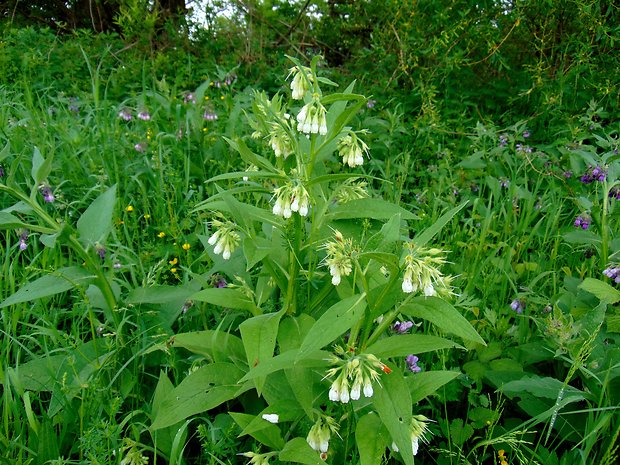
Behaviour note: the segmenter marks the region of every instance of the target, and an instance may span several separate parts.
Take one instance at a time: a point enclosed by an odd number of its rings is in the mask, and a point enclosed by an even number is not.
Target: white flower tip
[[[265,420],[271,423],[276,424],[278,423],[279,419],[279,415],[277,414],[263,414],[262,417]]]
[[[337,274],[332,277],[332,283],[334,286],[338,286],[340,284],[341,280],[341,276]]]

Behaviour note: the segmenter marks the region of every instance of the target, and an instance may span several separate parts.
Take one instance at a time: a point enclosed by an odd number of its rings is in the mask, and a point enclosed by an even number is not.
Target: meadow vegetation
[[[321,1],[203,1],[207,27],[194,24],[187,11],[172,13],[157,2],[118,0],[113,21],[99,16],[97,24],[35,23],[36,11],[49,11],[54,2],[36,1],[30,10],[4,9],[0,22],[0,464],[301,464],[612,465],[620,458],[620,101],[619,10],[610,1]]]

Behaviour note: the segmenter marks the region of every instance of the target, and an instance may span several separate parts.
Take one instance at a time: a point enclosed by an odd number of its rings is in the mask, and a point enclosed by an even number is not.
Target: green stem
[[[299,262],[298,258],[301,244],[301,230],[302,226],[301,218],[298,214],[294,214],[294,238],[291,249],[289,253],[289,272],[286,298],[285,299],[285,306],[287,313],[292,315],[296,314],[297,308],[297,281],[299,273]]]
[[[602,266],[605,267],[608,262],[608,242],[609,240],[607,228],[607,221],[609,201],[609,191],[610,189],[607,182],[605,181],[603,192],[603,205],[601,217],[601,252]]]
[[[394,320],[400,312],[401,307],[407,303],[413,296],[413,294],[409,294],[401,304],[391,311],[384,315],[383,319],[368,338],[364,346],[365,347],[369,346],[376,342],[381,335],[389,328]]]

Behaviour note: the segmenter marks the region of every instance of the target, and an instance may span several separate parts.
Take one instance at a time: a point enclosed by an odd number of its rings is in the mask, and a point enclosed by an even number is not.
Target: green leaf
[[[395,335],[380,340],[368,347],[366,351],[373,354],[379,358],[388,358],[392,357],[405,356],[409,354],[417,354],[454,347],[463,348],[463,347],[447,339],[435,336],[418,334],[407,334],[403,335]]]
[[[33,154],[31,175],[34,181],[35,185],[34,189],[38,189],[39,185],[46,179],[51,171],[53,157],[49,155],[48,159],[44,159],[38,147],[34,147]]]
[[[619,291],[608,284],[600,280],[592,278],[586,278],[578,287],[594,295],[602,302],[613,304],[620,302],[620,291]]]
[[[260,313],[260,309],[239,289],[225,288],[209,288],[198,292],[190,296],[190,299],[196,301],[205,302],[227,308],[245,310],[250,312],[255,315]]]
[[[371,252],[376,252],[381,250],[388,245],[392,244],[400,239],[400,234],[402,219],[401,213],[396,213],[382,226],[381,230],[369,239],[365,245],[364,249]]]
[[[401,371],[393,366],[390,374],[386,374],[381,377],[381,382],[382,386],[374,391],[373,402],[381,420],[387,429],[393,441],[397,446],[406,465],[413,465],[414,462],[410,431],[412,415],[411,410],[411,397]]]
[[[239,327],[247,358],[249,367],[255,367],[272,359],[275,347],[280,318],[284,314],[284,310],[279,312],[261,315],[245,320]],[[257,391],[260,395],[265,379],[261,378],[255,378],[255,384]]]
[[[301,463],[307,465],[327,465],[320,457],[318,452],[312,449],[304,438],[297,437],[289,441],[280,452],[279,456],[279,460],[285,462],[290,462]]]
[[[7,212],[0,211],[0,229],[8,229],[25,228],[29,228],[28,224],[22,222],[19,218],[14,216]]]
[[[240,338],[236,336],[220,330],[207,330],[194,332],[177,334],[172,338],[172,347],[180,347],[212,359],[217,362],[238,361],[242,361],[245,365],[245,354],[243,344]]]
[[[254,237],[246,237],[243,242],[243,251],[246,258],[247,266],[248,271],[257,263],[264,259],[272,251],[272,243],[268,240],[259,236]]]
[[[541,397],[556,400],[561,389],[564,392],[563,398],[576,397],[582,400],[586,398],[586,393],[568,385],[564,385],[563,381],[550,377],[541,377],[533,375],[527,375],[518,380],[510,381],[499,386],[498,390],[507,395],[511,396],[522,396],[525,392],[529,393],[535,397],[539,398]]]
[[[419,402],[428,396],[433,394],[440,388],[460,375],[461,373],[454,371],[424,371],[405,378],[410,391],[412,403],[415,404]]]
[[[461,446],[473,435],[474,431],[472,426],[468,424],[464,425],[462,419],[459,418],[452,421],[450,425],[450,435],[452,440],[457,446]]]
[[[401,313],[416,318],[421,318],[430,322],[443,331],[453,334],[460,337],[464,340],[484,345],[487,345],[481,337],[466,318],[463,317],[460,312],[447,302],[437,297],[421,297],[414,298],[409,304],[401,306]]]
[[[271,404],[258,414],[242,431],[239,436],[251,434],[262,429],[266,426],[271,423],[262,417],[263,414],[276,414],[279,416],[278,423],[297,421],[303,412],[298,402],[291,399],[282,399]]]
[[[285,443],[281,435],[280,429],[274,424],[265,421],[261,429],[254,430],[249,434],[263,444],[272,449],[281,449],[284,447]],[[244,429],[256,418],[254,415],[244,414],[245,413],[230,412],[229,414],[240,427]]]
[[[86,246],[104,242],[112,227],[112,222],[114,210],[116,203],[116,184],[107,190],[94,200],[84,212],[76,223],[80,241]]]
[[[429,242],[436,234],[438,234],[445,225],[462,209],[468,204],[467,200],[460,205],[452,209],[443,215],[431,226],[418,236],[415,237],[413,241],[417,246],[422,246]]]
[[[26,302],[58,294],[69,290],[81,285],[85,285],[94,281],[96,277],[82,267],[71,267],[61,268],[52,274],[48,274],[25,285],[12,295],[0,303],[0,308],[2,308],[19,303]]]
[[[357,422],[355,436],[360,456],[360,465],[380,465],[382,461],[386,449],[390,444],[389,434],[383,425],[378,415],[374,413],[368,413]]]
[[[304,339],[298,355],[298,360],[302,359],[333,341],[345,332],[363,316],[366,305],[365,294],[352,296],[337,303],[328,309],[317,321],[312,327]]]
[[[193,415],[212,409],[225,402],[236,397],[240,387],[235,383],[244,374],[240,369],[230,363],[213,363],[200,368],[187,377],[165,397],[161,404],[151,428],[154,431],[177,423]]]
[[[339,204],[331,211],[329,216],[336,220],[358,218],[369,218],[378,220],[391,219],[395,214],[400,214],[402,218],[412,220],[418,218],[413,213],[393,203],[381,199],[367,198],[352,200],[343,204]]]
[[[190,296],[196,293],[195,285],[172,286],[166,285],[154,285],[154,286],[135,288],[130,291],[127,297],[126,302],[133,305],[146,304],[159,304],[177,301],[180,300],[188,300]]]
[[[266,376],[277,371],[290,368],[297,366],[302,367],[321,367],[327,365],[326,359],[330,353],[326,351],[316,351],[308,355],[301,360],[298,360],[298,349],[292,349],[267,360],[251,368],[249,372],[239,381],[241,382]]]

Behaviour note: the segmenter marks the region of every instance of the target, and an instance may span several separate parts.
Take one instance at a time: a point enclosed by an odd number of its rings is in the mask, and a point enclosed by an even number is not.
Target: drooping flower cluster
[[[291,217],[293,212],[298,212],[300,216],[304,217],[307,216],[309,209],[309,195],[304,186],[300,183],[295,185],[291,183],[284,184],[285,185],[275,189],[273,197],[276,199],[272,211],[274,215],[282,216],[287,219]]]
[[[143,110],[139,112],[137,116],[140,120],[146,121],[150,121],[151,120],[151,116],[149,112],[145,110]]]
[[[131,121],[132,119],[132,114],[130,109],[124,108],[119,111],[118,116],[121,119],[125,121]]]
[[[439,249],[433,248],[419,247],[411,242],[406,245],[409,251],[404,258],[404,275],[402,285],[402,290],[406,293],[421,292],[426,296],[430,296],[441,295],[445,296],[453,294],[451,286],[452,277],[443,275],[438,267],[446,263],[445,252]]]
[[[335,366],[327,371],[326,377],[335,377],[330,388],[329,395],[330,401],[347,403],[351,400],[358,400],[363,392],[365,397],[371,397],[374,393],[373,382],[379,382],[379,376],[378,369],[386,373],[391,373],[390,369],[372,354],[361,354],[353,355],[346,352],[342,347],[335,347],[336,354],[331,355],[329,362]]]
[[[595,181],[602,182],[606,179],[607,170],[603,167],[597,165],[596,167],[589,166],[588,169],[584,175],[582,175],[580,179],[582,183],[586,184],[590,184]]]
[[[19,245],[19,250],[23,251],[27,249],[28,245],[27,241],[29,236],[29,231],[26,229],[24,229],[20,231]]]
[[[617,265],[611,265],[603,271],[603,274],[614,281],[616,284],[620,283],[620,265],[616,264]]]
[[[413,322],[411,321],[405,321],[401,322],[397,320],[392,326],[392,330],[396,333],[400,334],[404,334],[408,332],[413,326]]]
[[[340,185],[338,189],[335,194],[336,200],[340,203],[344,203],[359,199],[366,198],[369,196],[367,189],[367,183],[363,181],[359,182],[355,179],[348,179]]]
[[[417,455],[419,448],[419,442],[421,441],[426,444],[428,444],[428,435],[432,434],[428,428],[428,423],[430,420],[426,417],[422,415],[414,415],[411,420],[410,429],[410,434],[413,456]],[[395,452],[400,452],[396,444],[392,442],[392,449]]]
[[[587,230],[589,227],[592,221],[590,216],[586,214],[582,214],[578,216],[577,217],[574,222],[574,226],[577,228],[581,228],[583,230]]]
[[[55,199],[55,197],[51,188],[48,184],[44,183],[39,186],[39,191],[43,197],[44,201],[47,203],[53,203]]]
[[[360,139],[358,137],[355,132],[350,131],[338,141],[337,147],[339,154],[343,159],[343,163],[348,165],[351,167],[362,165],[364,161],[364,155],[368,155],[368,146]]]
[[[233,252],[239,244],[240,240],[240,236],[236,231],[236,225],[231,222],[222,222],[218,220],[212,220],[212,227],[217,230],[209,237],[208,241],[209,245],[214,245],[214,254],[222,254],[223,259],[228,260]]]
[[[297,117],[297,130],[307,134],[314,134],[327,135],[327,130],[326,111],[325,107],[321,104],[317,98],[313,98],[313,100],[303,106]]]
[[[339,426],[331,416],[321,416],[310,429],[306,439],[311,448],[318,452],[325,453],[328,451],[330,438],[332,434],[337,434]]]
[[[313,78],[311,73],[311,69],[307,67],[301,67],[295,66],[290,69],[289,76],[293,75],[293,78],[291,82],[290,87],[292,91],[292,99],[299,100],[303,99],[306,93],[311,87]]]
[[[283,156],[285,159],[294,152],[293,142],[284,127],[277,123],[272,123],[269,135],[269,144],[272,148],[277,158],[278,157]]]
[[[612,188],[611,188],[608,194],[608,197],[613,199],[614,197],[616,200],[620,200],[620,186],[616,186]]]
[[[326,249],[327,255],[325,259],[325,264],[328,266],[330,274],[332,277],[332,283],[335,287],[340,284],[342,276],[348,276],[352,271],[352,265],[351,254],[353,251],[352,239],[345,239],[339,231],[335,229],[334,237],[334,241],[327,242],[323,247]]]

